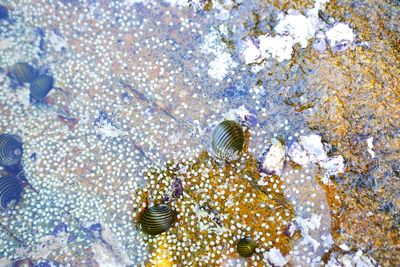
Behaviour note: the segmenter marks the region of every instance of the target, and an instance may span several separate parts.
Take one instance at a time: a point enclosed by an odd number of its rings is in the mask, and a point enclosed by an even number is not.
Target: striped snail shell
[[[33,80],[30,85],[30,96],[36,100],[41,100],[45,97],[46,97],[49,92],[53,87],[54,81],[53,77],[48,75],[40,75]]]
[[[11,72],[14,77],[21,83],[31,82],[37,75],[37,72],[34,67],[24,62],[18,62],[11,67]]]
[[[213,132],[211,146],[214,153],[217,157],[223,160],[234,160],[238,158],[241,151],[242,151],[245,140],[244,134],[243,130],[241,126],[238,122],[230,120],[225,120],[216,126]]]
[[[0,134],[0,165],[4,167],[8,167],[10,166],[17,165],[21,160],[23,151],[22,144],[14,135],[8,134]]]
[[[246,237],[241,239],[240,239],[237,244],[237,250],[240,255],[244,257],[248,257],[252,256],[255,250],[256,246],[256,244],[254,240],[250,237]]]
[[[21,197],[22,189],[22,187],[17,179],[13,177],[9,176],[3,176],[5,177],[0,177],[0,209],[6,209],[11,206],[19,202]]]
[[[156,235],[167,231],[171,227],[175,220],[175,213],[170,206],[164,204],[161,204],[150,207],[141,215],[140,222],[143,232],[150,235]]]

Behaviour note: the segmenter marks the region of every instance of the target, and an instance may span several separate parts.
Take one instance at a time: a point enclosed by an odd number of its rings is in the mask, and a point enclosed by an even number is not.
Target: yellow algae
[[[176,264],[186,266],[192,264],[200,266],[220,265],[227,260],[233,258],[239,258],[236,248],[237,241],[246,236],[254,238],[257,244],[257,252],[246,261],[252,266],[263,266],[262,252],[266,251],[273,247],[278,248],[284,255],[290,252],[290,238],[284,233],[288,224],[293,218],[294,212],[292,206],[287,203],[283,195],[283,186],[279,176],[268,176],[262,177],[257,168],[257,160],[251,155],[244,153],[242,159],[229,163],[218,163],[206,152],[202,152],[197,158],[176,163],[170,163],[164,170],[152,171],[147,174],[148,183],[145,187],[135,194],[136,205],[142,207],[133,213],[133,218],[138,218],[145,208],[142,203],[169,203],[177,213],[177,222],[167,232],[155,237],[146,237],[150,252],[150,259],[158,258],[159,253],[166,253],[166,248]],[[175,198],[171,192],[171,188],[176,178],[182,182],[183,194]],[[262,187],[256,184],[261,178],[264,182]]]
[[[151,267],[149,266],[156,267],[171,267],[174,265],[174,261],[173,261],[171,252],[167,243],[165,234],[161,234],[157,239],[157,248],[154,248],[154,251],[150,254],[150,258],[146,264],[146,266]]]
[[[280,10],[287,10],[291,9],[300,10],[304,8],[312,8],[315,2],[314,0],[288,0],[284,1],[280,0],[264,0],[264,3],[267,4],[273,4],[274,6]]]

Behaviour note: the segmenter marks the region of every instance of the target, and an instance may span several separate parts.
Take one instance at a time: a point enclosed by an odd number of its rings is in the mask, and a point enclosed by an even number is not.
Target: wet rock
[[[327,179],[331,176],[336,175],[339,173],[343,173],[345,165],[344,164],[344,158],[341,156],[336,156],[338,157],[333,157],[329,158],[325,161],[321,162],[320,164],[325,170],[325,172],[324,177],[325,181],[326,182],[322,181],[326,184]]]
[[[283,256],[279,249],[273,248],[271,248],[271,249],[263,254],[265,259],[271,264],[274,266],[280,267],[285,266],[285,265],[287,262],[286,258]]]
[[[335,19],[327,14],[321,10],[319,10],[318,13],[318,17],[327,24],[329,25],[333,25],[335,21]]]
[[[110,230],[107,226],[104,226],[101,235],[101,240],[100,240],[93,244],[92,249],[94,255],[93,260],[100,266],[108,267],[115,266],[129,266],[133,264],[133,263],[129,258],[122,244],[115,238]]]
[[[354,41],[355,35],[353,31],[347,24],[343,23],[338,23],[326,32],[326,35],[329,41],[329,43],[331,47],[334,51],[343,51],[349,48],[350,46]]]
[[[100,238],[102,233],[103,228],[101,224],[101,223],[89,221],[87,221],[82,223],[83,230],[88,234],[91,238],[96,239]]]
[[[225,118],[227,120],[232,120],[240,122],[242,125],[251,128],[256,126],[258,121],[256,115],[252,113],[244,106],[240,106],[239,108],[230,110],[226,113]]]
[[[292,40],[293,44],[298,43],[300,44],[302,48],[307,47],[308,39],[314,36],[316,30],[312,24],[312,21],[307,17],[301,14],[288,14],[288,15],[280,17],[280,22],[275,28],[276,33],[282,35],[286,34],[290,36]]]
[[[243,42],[242,46],[244,47],[242,53],[242,57],[244,58],[245,64],[249,64],[258,63],[262,61],[261,54],[258,47],[255,44],[252,38],[250,37],[249,37]]]
[[[321,53],[325,51],[327,46],[326,39],[326,35],[323,31],[319,31],[315,34],[315,38],[313,42],[313,49],[314,49]]]
[[[24,86],[20,88],[19,88],[15,91],[17,98],[18,102],[22,104],[22,105],[26,107],[30,106],[30,90],[28,86]]]
[[[306,166],[311,162],[311,158],[309,156],[308,152],[297,142],[293,142],[291,146],[289,147],[288,151],[288,155],[291,160],[296,163],[302,166]]]
[[[320,39],[318,38],[313,41],[313,49],[314,49],[319,52],[320,52],[320,53],[325,51],[326,49],[326,43],[325,39]]]
[[[347,244],[343,243],[344,244],[338,245],[340,246],[338,247],[344,251],[350,251],[351,249]]]
[[[373,158],[375,158],[375,152],[372,150],[374,145],[373,146],[373,142],[374,138],[373,137],[369,137],[367,140],[368,152],[371,156]]]
[[[227,0],[223,1],[214,1],[213,4],[213,8],[216,12],[215,13],[215,18],[219,20],[227,20],[230,16],[230,12],[232,8],[236,5],[235,2],[237,1],[230,0]]]
[[[48,258],[50,254],[59,249],[67,244],[67,234],[61,234],[58,236],[53,236],[51,235],[45,236],[39,239],[38,245],[37,245],[31,249],[31,250],[27,256],[35,260],[40,259],[44,259]]]
[[[295,142],[290,146],[288,153],[289,158],[294,162],[302,166],[306,166],[312,163],[317,163],[325,170],[324,175],[322,178],[322,182],[325,184],[329,183],[329,179],[330,177],[344,172],[345,165],[344,162],[344,158],[341,156],[328,157],[324,145],[321,141],[321,137],[315,134],[307,136],[300,136],[299,143]]]
[[[109,267],[113,266],[118,267],[123,267],[124,265],[116,259],[113,255],[112,251],[111,251],[102,243],[98,241],[99,242],[94,243],[92,247],[92,251],[94,255],[93,261],[94,260],[97,264],[98,266],[103,267]]]
[[[56,31],[52,31],[49,33],[48,40],[50,44],[56,52],[65,52],[68,46],[67,42],[65,41],[61,35],[61,34]]]
[[[205,36],[204,41],[200,49],[201,49],[202,53],[206,55],[213,55],[214,59],[209,63],[208,75],[214,79],[222,81],[228,74],[231,70],[235,69],[238,65],[233,59],[228,49],[226,44],[222,42],[221,35],[215,30]]]
[[[303,216],[299,216],[295,218],[295,221],[297,225],[301,232],[302,239],[301,244],[310,244],[315,252],[321,244],[313,237],[312,232],[314,232],[320,228],[321,224],[321,215],[320,215],[313,213],[311,215],[302,217]]]
[[[312,134],[308,136],[302,136],[299,138],[299,142],[306,151],[310,154],[312,158],[311,157],[312,162],[324,161],[328,158],[321,141],[321,136],[314,134]]]
[[[284,230],[284,234],[289,237],[293,237],[298,230],[299,230],[298,227],[297,227],[295,222],[292,222],[287,225],[287,226]]]
[[[349,41],[345,40],[338,42],[333,48],[332,50],[335,52],[341,52],[347,50],[349,47],[350,49],[351,43]]]
[[[359,267],[373,267],[377,266],[376,262],[375,260],[364,255],[363,256],[363,251],[359,250],[355,253],[342,254],[334,253],[332,254],[327,264],[328,267],[356,266]]]
[[[271,57],[276,59],[279,63],[290,59],[293,51],[293,47],[294,43],[292,38],[289,36],[282,36],[278,35],[274,37],[265,35],[259,37],[260,47],[261,54],[263,58],[267,59]]]
[[[263,153],[261,157],[260,171],[265,173],[268,174],[275,174],[279,176],[281,175],[284,164],[284,162],[286,151],[286,147],[281,144],[280,141],[274,138]]]

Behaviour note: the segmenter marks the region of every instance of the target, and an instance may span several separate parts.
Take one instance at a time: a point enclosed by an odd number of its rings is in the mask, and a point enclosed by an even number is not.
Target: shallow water
[[[19,1],[0,1],[9,10],[9,18],[0,20],[0,132],[18,135],[23,141],[22,167],[32,188],[25,186],[21,201],[16,206],[0,212],[0,266],[7,266],[13,259],[28,259],[39,267],[46,263],[58,266],[270,266],[360,266],[400,266],[399,222],[400,166],[400,91],[399,86],[400,58],[399,1],[316,0],[302,1],[139,1]],[[210,139],[213,129],[222,119],[233,119],[241,122],[246,133],[246,146],[239,161],[221,163],[211,157]],[[54,87],[41,103],[31,103],[29,97],[29,84],[19,84],[10,72],[16,62],[26,62],[55,78]],[[151,239],[141,231],[138,219],[145,208],[165,201],[178,212],[178,222],[166,232]],[[236,241],[245,236],[253,236],[258,247],[251,258],[240,257],[236,250]],[[176,178],[182,182],[182,195],[166,199]],[[284,209],[285,216],[275,211]]]

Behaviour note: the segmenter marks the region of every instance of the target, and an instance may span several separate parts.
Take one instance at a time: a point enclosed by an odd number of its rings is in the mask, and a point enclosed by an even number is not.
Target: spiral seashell
[[[22,158],[23,151],[22,144],[14,135],[8,134],[0,134],[0,165],[4,167],[8,167],[19,164]]]
[[[171,227],[175,220],[175,214],[171,207],[167,205],[163,204],[159,204],[151,207],[146,210],[142,215],[140,219],[140,222],[143,232],[150,235],[156,235],[167,231]]]
[[[255,251],[256,245],[255,241],[250,237],[247,237],[240,239],[237,244],[237,250],[240,255],[244,257],[248,257],[252,256]]]
[[[34,67],[24,62],[18,62],[11,67],[11,72],[14,77],[21,83],[31,82],[32,80],[36,78],[37,74],[37,72]]]
[[[212,139],[211,146],[215,156],[223,160],[234,160],[238,158],[243,148],[245,140],[244,133],[242,128],[240,124],[235,121],[230,120],[226,120],[217,125],[212,135]]]
[[[11,206],[12,206],[20,201],[22,191],[22,187],[17,179],[13,177],[7,176],[5,176],[0,178],[0,209],[6,209]]]
[[[48,75],[40,75],[33,80],[30,85],[30,96],[36,100],[41,100],[45,97],[47,96],[47,95],[53,87],[54,81],[53,77]]]

